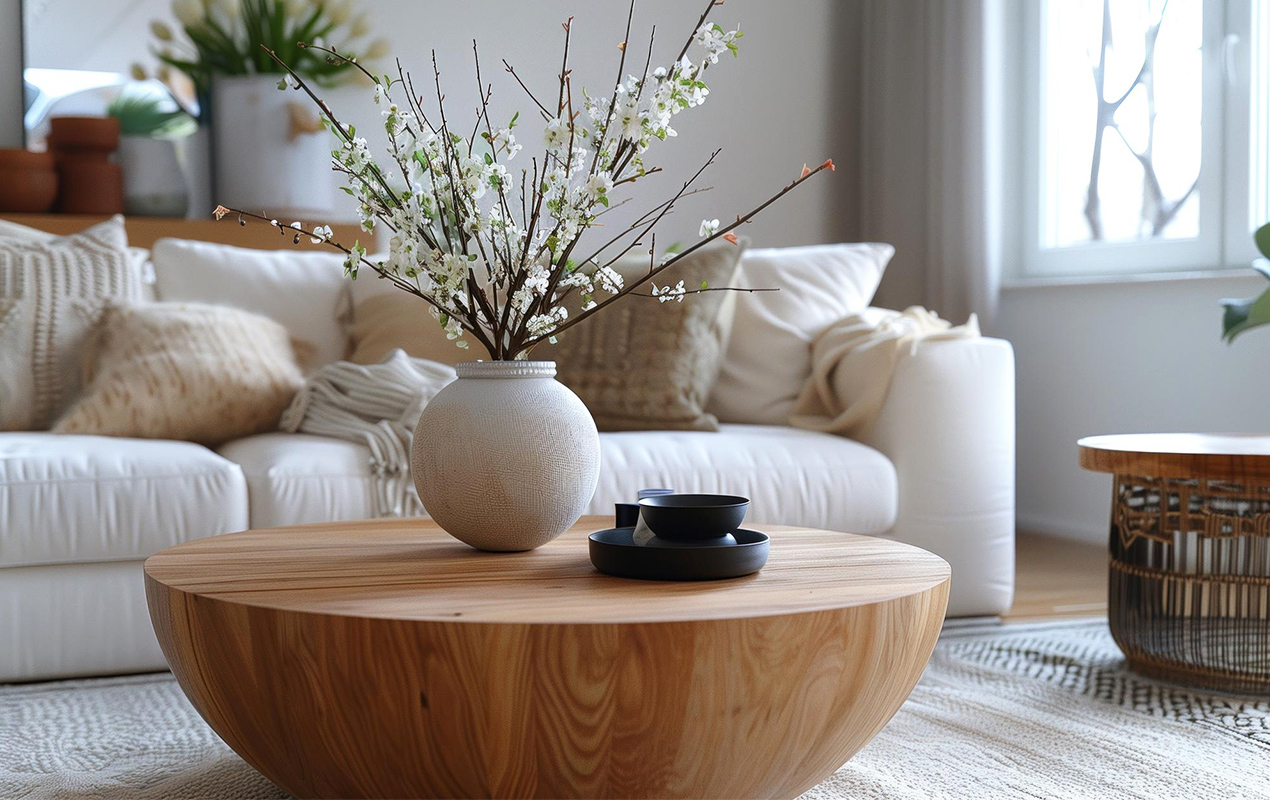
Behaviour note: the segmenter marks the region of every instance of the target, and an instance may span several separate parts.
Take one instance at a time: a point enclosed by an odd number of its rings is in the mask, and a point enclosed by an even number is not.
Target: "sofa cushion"
[[[600,431],[672,430],[717,431],[718,420],[704,409],[721,365],[736,298],[734,292],[705,292],[663,304],[650,298],[628,297],[565,332],[556,345],[536,348],[532,357],[557,361],[558,380],[577,394],[590,410]],[[648,292],[659,283],[665,287],[729,286],[748,241],[742,239],[737,246],[722,241],[692,253],[673,265],[641,291]],[[619,258],[613,267],[629,285],[649,271],[649,258],[638,255]]]
[[[38,433],[0,433],[0,568],[24,565],[139,559],[182,541],[247,528],[247,489],[239,467],[201,446],[184,442]]]
[[[587,513],[612,516],[615,501],[632,502],[640,488],[666,486],[680,491],[740,493],[753,499],[747,521],[801,525],[869,534],[886,532],[895,522],[897,510],[896,472],[891,462],[876,450],[842,437],[779,426],[723,425],[719,433],[677,431],[601,433],[601,480]],[[229,443],[218,452],[241,465],[250,489],[251,526],[257,528],[323,521],[361,519],[371,515],[373,486],[365,446],[346,441],[300,434],[269,433]]]
[[[92,355],[91,380],[83,395],[53,429],[57,432],[184,440],[210,445],[277,428],[280,417],[304,382],[286,329],[267,317],[224,306],[177,303],[151,303],[113,306],[105,311]]]
[[[343,274],[341,255],[333,253],[284,250],[270,251],[233,247],[219,244],[164,238],[155,243],[151,255],[155,272],[157,298],[162,301],[204,303],[226,305],[266,316],[283,325],[295,339],[303,367],[313,368],[344,358],[349,344],[347,328],[351,315],[348,283]]]
[[[797,525],[864,534],[886,533],[897,517],[897,479],[894,466],[884,455],[866,445],[838,436],[780,426],[722,424],[718,433],[674,431],[601,434],[601,472],[599,485],[587,513],[613,515],[613,502],[632,502],[640,488],[665,487],[675,491],[738,494],[752,499],[745,522]]]
[[[257,435],[227,443],[219,448],[219,454],[241,466],[248,488],[251,528],[263,528],[317,522],[364,519],[373,515],[373,482],[369,465],[369,450],[363,445],[343,440],[307,434],[277,432]]]
[[[848,315],[866,309],[895,250],[890,244],[858,243],[751,250],[745,254],[735,284],[747,288],[779,288],[776,292],[741,293],[737,298],[730,340],[707,409],[723,422],[787,425],[800,391],[812,372],[811,345],[826,328]]]

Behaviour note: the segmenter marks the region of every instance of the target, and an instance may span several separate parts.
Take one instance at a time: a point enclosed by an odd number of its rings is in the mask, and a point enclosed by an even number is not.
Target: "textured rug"
[[[946,631],[918,688],[883,732],[837,773],[804,798],[1152,798],[1270,798],[1270,699],[1198,691],[1141,679],[1128,672],[1102,620],[1026,626],[981,625]],[[168,674],[0,687],[0,798],[280,798],[286,795],[235,756],[199,718]]]

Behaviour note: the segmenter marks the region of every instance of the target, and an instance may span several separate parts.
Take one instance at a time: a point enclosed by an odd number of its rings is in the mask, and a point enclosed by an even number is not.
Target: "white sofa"
[[[164,669],[165,664],[151,630],[142,581],[142,560],[159,549],[191,539],[245,529],[368,517],[372,503],[367,455],[362,445],[301,434],[269,433],[231,442],[215,450],[184,442],[34,433],[0,433],[0,682]],[[602,472],[589,513],[611,515],[614,502],[631,500],[638,489],[651,486],[742,494],[753,498],[748,521],[785,523],[890,537],[935,551],[953,564],[950,616],[997,614],[1011,606],[1014,570],[1014,400],[1012,348],[1005,342],[986,338],[932,342],[901,362],[883,411],[860,441],[783,426],[724,424],[720,432],[602,433]],[[330,325],[329,336],[340,337],[338,315],[305,314],[304,325]],[[166,299],[161,269],[157,295]]]

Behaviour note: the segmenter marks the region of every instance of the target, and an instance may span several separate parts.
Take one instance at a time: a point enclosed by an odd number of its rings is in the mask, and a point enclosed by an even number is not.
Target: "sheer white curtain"
[[[860,102],[859,106],[860,232],[863,239],[893,243],[897,250],[877,302],[896,307],[919,303],[958,323],[975,311],[989,328],[997,305],[1002,254],[1002,176],[1004,84],[1003,0],[860,0]]]

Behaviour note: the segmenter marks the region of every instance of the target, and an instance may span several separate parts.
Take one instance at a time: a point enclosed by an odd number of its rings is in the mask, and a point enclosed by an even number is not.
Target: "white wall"
[[[762,0],[731,0],[713,13],[720,24],[740,25],[745,34],[740,59],[727,58],[708,72],[712,93],[706,105],[677,117],[680,137],[650,151],[650,163],[664,166],[666,174],[650,177],[628,209],[665,200],[716,146],[724,148],[718,163],[703,180],[713,191],[687,200],[658,236],[659,244],[694,239],[702,217],[727,219],[750,209],[798,174],[804,162],[816,164],[834,155],[846,136],[841,116],[849,113],[836,74],[843,44],[841,14],[832,0],[779,3]],[[572,58],[575,86],[609,95],[615,75],[627,4],[586,0],[469,0],[465,1],[363,0],[361,6],[374,11],[374,35],[386,36],[418,84],[431,81],[430,49],[436,47],[447,95],[447,112],[469,129],[477,93],[472,67],[472,38],[479,38],[485,79],[494,83],[496,120],[520,109],[526,148],[519,160],[540,146],[531,105],[499,63],[505,56],[540,95],[553,94],[563,33],[559,23],[575,14]],[[171,18],[167,0],[41,0],[43,23],[52,33],[34,33],[31,59],[36,65],[121,70],[145,55],[147,21],[153,17]],[[846,237],[838,210],[848,199],[850,182],[840,174],[816,180],[765,213],[744,232],[757,244],[776,245],[829,241]],[[657,24],[656,63],[674,58],[705,3],[682,0],[639,0],[629,50],[642,68],[650,24]],[[362,91],[344,87],[330,96],[336,112],[373,125],[379,118]]]
[[[1005,291],[994,333],[1014,342],[1017,364],[1018,527],[1101,544],[1106,541],[1112,477],[1079,469],[1076,439],[1089,434],[1154,431],[1270,431],[1270,330],[1250,332],[1229,347],[1220,340],[1220,298],[1253,296],[1267,287],[1265,279],[1256,276],[1209,279],[1014,289]]]

